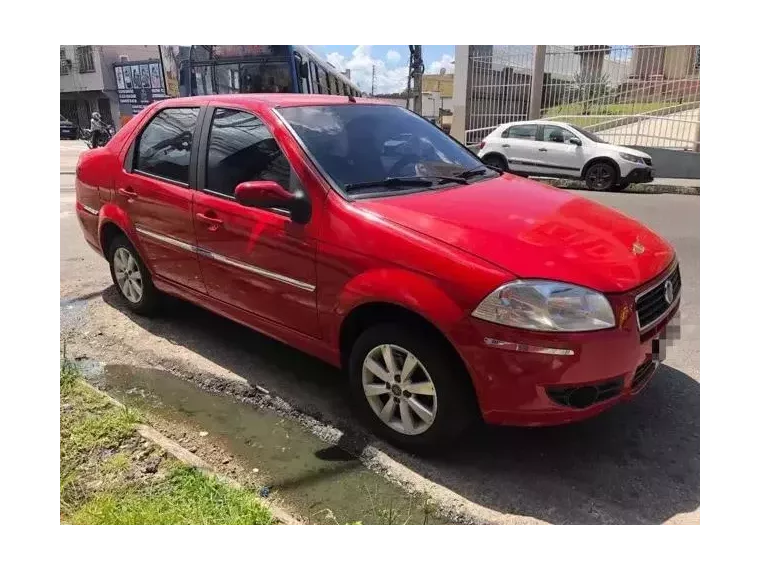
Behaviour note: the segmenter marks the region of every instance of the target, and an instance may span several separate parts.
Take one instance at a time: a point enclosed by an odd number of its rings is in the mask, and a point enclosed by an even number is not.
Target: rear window
[[[516,125],[507,129],[503,134],[503,138],[509,138],[533,140],[535,139],[537,131],[537,125]]]
[[[199,108],[175,108],[163,110],[156,115],[142,132],[136,149],[134,166],[135,170],[148,174],[184,184],[189,183],[189,169],[192,146],[193,136],[199,112]]]

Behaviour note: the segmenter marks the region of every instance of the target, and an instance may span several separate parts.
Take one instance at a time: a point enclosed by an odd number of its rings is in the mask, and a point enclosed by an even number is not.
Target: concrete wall
[[[665,149],[653,147],[633,146],[632,147],[647,153],[652,157],[653,165],[657,178],[665,178],[700,179],[700,152],[693,152]]]

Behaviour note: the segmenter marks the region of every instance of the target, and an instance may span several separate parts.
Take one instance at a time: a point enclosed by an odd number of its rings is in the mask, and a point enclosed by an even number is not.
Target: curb
[[[640,184],[632,183],[625,190],[611,191],[612,193],[629,194],[661,194],[700,195],[700,188],[693,186],[678,186],[648,183],[646,184]],[[588,191],[588,189],[582,181],[548,178],[530,178],[536,181],[556,188],[572,190],[584,190]]]
[[[197,469],[206,475],[214,478],[237,489],[244,488],[239,482],[227,476],[214,471],[210,464],[198,456],[164,435],[154,428],[145,424],[138,424],[135,429],[141,436],[158,446],[178,460]],[[259,497],[260,501],[265,504],[277,521],[286,525],[301,525],[302,523],[292,515],[265,498]],[[87,387],[119,408],[126,409],[125,405],[106,393],[85,381],[81,380]]]

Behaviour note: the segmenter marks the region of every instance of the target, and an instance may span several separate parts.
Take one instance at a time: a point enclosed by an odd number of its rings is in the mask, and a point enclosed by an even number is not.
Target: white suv
[[[528,175],[583,179],[589,189],[604,191],[615,189],[623,189],[633,182],[651,182],[654,177],[651,157],[645,153],[631,148],[608,144],[596,135],[578,127],[566,123],[541,120],[537,121],[517,122],[500,125],[481,142],[478,155],[484,163],[511,172]]]

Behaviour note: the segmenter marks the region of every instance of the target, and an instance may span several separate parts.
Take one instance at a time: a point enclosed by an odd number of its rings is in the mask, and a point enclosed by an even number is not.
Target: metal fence
[[[692,150],[699,149],[699,123],[700,47],[691,45],[563,46],[546,46],[545,55],[536,57],[536,46],[471,46],[468,69],[467,119],[465,135],[468,144],[475,144],[501,123],[532,118],[545,118],[571,123],[596,133],[609,143]],[[532,94],[530,88],[535,68],[543,71],[541,94]]]

